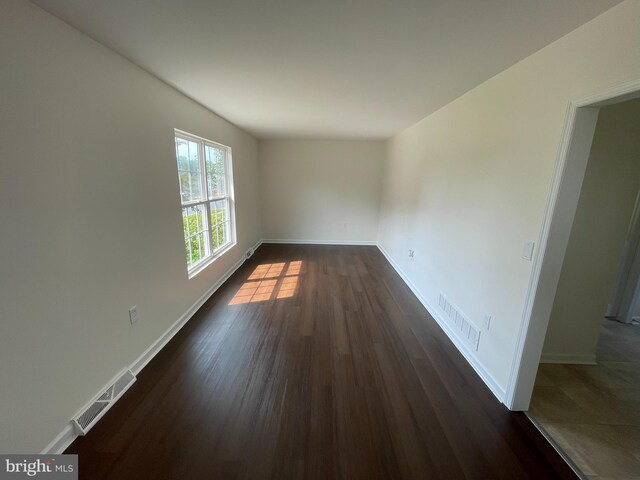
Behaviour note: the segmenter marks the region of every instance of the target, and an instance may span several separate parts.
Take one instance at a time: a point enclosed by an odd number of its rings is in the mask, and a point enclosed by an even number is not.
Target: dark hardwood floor
[[[65,453],[79,453],[81,479],[440,479],[540,479],[577,478],[523,414],[510,412],[494,398],[376,247],[277,245],[264,245],[215,294],[140,374],[136,383],[86,437],[77,439]]]

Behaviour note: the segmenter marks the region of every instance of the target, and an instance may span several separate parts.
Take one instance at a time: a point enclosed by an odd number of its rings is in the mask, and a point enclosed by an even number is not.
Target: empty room
[[[640,221],[640,137],[640,0],[325,0],[236,0],[2,0],[0,16],[0,478],[131,479],[640,479]]]

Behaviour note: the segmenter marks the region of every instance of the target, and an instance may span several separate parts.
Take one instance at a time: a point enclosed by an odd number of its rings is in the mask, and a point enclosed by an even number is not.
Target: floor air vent
[[[106,412],[125,392],[131,385],[135,382],[136,378],[130,370],[125,370],[113,381],[109,387],[72,419],[72,422],[76,430],[79,435],[85,435]]]

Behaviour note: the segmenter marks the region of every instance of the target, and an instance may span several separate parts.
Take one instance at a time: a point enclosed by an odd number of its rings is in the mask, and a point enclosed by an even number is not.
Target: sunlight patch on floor
[[[295,296],[299,285],[299,277],[302,267],[302,261],[294,261],[281,263],[263,264],[257,266],[229,303],[229,305],[238,305],[251,303],[268,301],[274,297],[278,299],[291,298]]]
[[[249,277],[248,280],[257,280],[262,279],[275,278],[279,277],[285,266],[285,263],[276,263],[274,264],[267,264],[259,265]]]

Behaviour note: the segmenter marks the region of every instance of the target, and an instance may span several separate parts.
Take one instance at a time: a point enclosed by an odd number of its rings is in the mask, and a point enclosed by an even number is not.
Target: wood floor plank
[[[510,412],[493,396],[375,246],[263,245],[207,302],[140,374],[139,379],[86,437],[77,439],[66,452],[80,455],[80,479],[219,479],[223,480],[288,479],[536,479],[577,478],[524,415]]]

